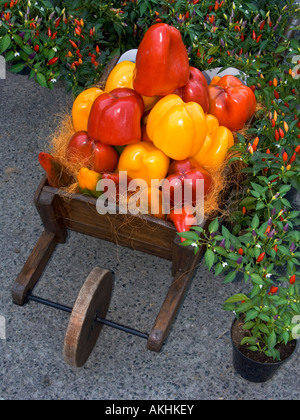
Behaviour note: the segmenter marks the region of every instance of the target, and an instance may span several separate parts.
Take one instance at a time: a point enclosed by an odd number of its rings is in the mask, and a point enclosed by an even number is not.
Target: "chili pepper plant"
[[[296,57],[299,53],[299,45],[296,39],[291,40],[285,37],[282,20],[286,19],[286,11],[289,6],[284,6],[275,23],[269,11],[265,15],[261,10],[256,14],[248,9],[253,18],[246,22],[251,28],[246,40],[248,47],[257,42],[256,34],[265,45],[255,53],[249,49],[249,53],[228,54],[219,60],[227,60],[228,64],[241,69],[246,73],[248,85],[252,88],[260,105],[254,122],[244,135],[237,133],[238,141],[232,150],[235,154],[228,163],[240,162],[242,166],[241,172],[243,176],[240,188],[233,190],[227,218],[216,218],[210,223],[207,233],[201,227],[192,227],[190,232],[179,235],[186,240],[181,245],[194,246],[195,254],[201,245],[206,245],[205,262],[209,269],[214,269],[215,276],[223,274],[225,283],[233,282],[239,273],[244,277],[246,292],[236,294],[225,301],[223,309],[234,312],[238,318],[242,317],[247,333],[241,344],[246,345],[255,352],[260,351],[276,360],[280,359],[278,344],[282,343],[286,344],[297,336],[297,321],[300,314],[300,292],[299,247],[300,243],[299,218],[300,211],[293,209],[291,191],[299,190],[300,172],[300,144],[299,103],[297,99],[299,92],[299,77]],[[239,19],[235,23],[241,22],[240,29],[236,27],[236,32],[239,37],[245,24]],[[233,9],[232,17],[237,18],[236,9]],[[276,35],[271,29],[276,24]],[[283,60],[282,52],[287,52]]]

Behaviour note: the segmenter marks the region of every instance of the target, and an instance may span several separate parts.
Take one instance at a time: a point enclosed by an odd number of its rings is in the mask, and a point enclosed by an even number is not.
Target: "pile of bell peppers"
[[[204,180],[205,197],[213,187],[213,180],[209,170],[221,167],[229,150],[234,144],[233,131],[239,131],[255,112],[256,102],[254,92],[234,76],[216,77],[209,86],[201,71],[189,65],[188,55],[180,33],[175,27],[162,23],[156,23],[148,29],[138,48],[136,62],[123,61],[116,65],[108,77],[104,90],[95,87],[83,91],[73,103],[72,116],[74,131],[66,150],[66,159],[71,162],[81,162],[81,168],[77,176],[79,192],[99,197],[96,187],[98,180],[109,177],[118,183],[118,171],[126,171],[130,179],[140,178],[146,181],[149,189],[143,193],[151,195],[151,180],[176,179],[180,183],[188,179],[194,189],[197,178]],[[191,217],[190,211],[185,208],[180,215],[175,214],[172,207],[168,219],[173,221],[178,231],[189,230]],[[54,165],[45,164],[45,154],[40,154],[40,162],[47,173],[49,185],[59,187],[59,176],[53,176]],[[155,216],[165,218],[159,205],[160,210]],[[47,162],[51,162],[51,157],[47,156]],[[56,168],[60,168],[56,161]]]

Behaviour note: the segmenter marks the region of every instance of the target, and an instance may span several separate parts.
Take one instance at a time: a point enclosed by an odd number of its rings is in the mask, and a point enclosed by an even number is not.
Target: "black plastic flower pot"
[[[263,363],[252,359],[243,354],[237,347],[232,338],[232,329],[236,321],[235,319],[232,324],[231,331],[231,341],[233,349],[233,365],[236,372],[243,378],[251,382],[260,383],[266,382],[273,378],[277,371],[289,360],[290,360],[295,353],[298,345],[298,340],[294,340],[295,344],[294,349],[291,355],[287,358],[283,360],[276,362],[269,362]]]

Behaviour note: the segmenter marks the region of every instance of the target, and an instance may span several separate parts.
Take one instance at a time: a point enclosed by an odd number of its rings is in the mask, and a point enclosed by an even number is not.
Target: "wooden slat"
[[[146,216],[135,216],[128,214],[111,214],[101,215],[97,212],[96,205],[96,200],[91,197],[85,197],[81,195],[74,195],[69,199],[65,199],[58,195],[59,199],[59,209],[66,228],[106,240],[154,255],[171,260],[172,258],[173,242],[176,235],[176,231],[172,224],[153,217]]]

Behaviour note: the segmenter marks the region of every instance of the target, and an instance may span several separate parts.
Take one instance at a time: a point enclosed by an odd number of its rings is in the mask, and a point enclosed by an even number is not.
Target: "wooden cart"
[[[15,304],[22,305],[30,301],[35,301],[71,313],[70,319],[65,338],[64,349],[65,362],[73,366],[82,366],[88,358],[95,344],[103,325],[119,329],[146,339],[148,349],[156,352],[160,351],[202,255],[203,249],[195,255],[192,247],[182,247],[174,225],[170,222],[146,215],[134,215],[134,223],[128,223],[128,214],[110,214],[100,215],[97,211],[95,198],[79,194],[72,194],[66,199],[65,194],[62,190],[49,186],[46,177],[41,182],[35,194],[35,204],[45,228],[28,259],[14,283],[12,290],[12,297]],[[137,250],[172,261],[172,281],[154,324],[149,334],[138,331],[128,326],[124,326],[105,319],[111,297],[113,276],[110,271],[97,267],[91,272],[80,291],[73,308],[35,296],[33,290],[54,250],[58,244],[62,244],[66,241],[68,230],[75,231]],[[208,220],[201,226],[206,227]]]

